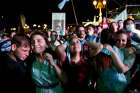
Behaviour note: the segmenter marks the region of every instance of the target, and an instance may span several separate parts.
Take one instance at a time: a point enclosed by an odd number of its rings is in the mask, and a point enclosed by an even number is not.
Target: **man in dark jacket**
[[[11,49],[10,53],[5,54],[1,54],[0,57],[0,93],[25,93],[29,92],[28,87],[28,81],[27,83],[28,78],[26,74],[26,65],[24,61],[29,55],[30,49],[30,42],[27,36],[20,34],[16,34],[18,35],[15,35],[11,41]]]

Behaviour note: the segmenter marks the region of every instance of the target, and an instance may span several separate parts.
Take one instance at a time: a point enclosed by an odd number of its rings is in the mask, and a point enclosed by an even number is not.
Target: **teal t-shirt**
[[[53,66],[49,65],[48,61],[46,60],[42,63],[37,61],[37,60],[33,62],[32,69],[32,78],[35,84],[35,85],[40,86],[44,86],[46,84],[54,84],[58,82],[59,82],[59,80],[56,72]],[[48,89],[36,87],[36,93],[63,93],[63,91],[60,85],[57,86],[53,88],[49,89]]]
[[[111,66],[107,66],[109,67],[104,69],[99,73],[99,77],[97,81],[97,91],[100,93],[123,93],[124,90],[127,84],[127,80],[124,74],[125,73],[123,73],[119,71],[118,70],[115,65],[114,66],[113,59],[110,65]],[[107,56],[111,58],[107,58],[111,60],[112,58],[111,57],[111,53],[108,49],[104,48],[103,48],[101,52],[104,54],[100,59],[102,59]],[[117,47],[115,51],[116,51],[116,52],[119,56],[121,55],[119,50]],[[108,61],[106,60],[100,60],[104,62],[99,62],[101,63],[108,63],[104,61]],[[124,58],[123,55],[121,59]],[[100,61],[99,59],[98,62]]]

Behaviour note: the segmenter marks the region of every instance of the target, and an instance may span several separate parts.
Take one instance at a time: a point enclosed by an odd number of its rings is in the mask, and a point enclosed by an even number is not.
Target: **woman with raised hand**
[[[104,30],[101,34],[101,43],[103,44],[101,48],[101,45],[97,47],[95,52],[95,49],[90,48],[90,56],[93,56],[95,59],[96,66],[94,67],[98,68],[96,70],[98,74],[97,81],[97,85],[96,87],[98,92],[101,93],[124,93],[125,88],[128,83],[128,81],[125,75],[126,71],[127,73],[129,69],[130,69],[133,64],[133,62],[135,58],[133,47],[132,49],[131,46],[127,46],[129,43],[128,38],[126,34],[123,35],[126,37],[121,36],[117,36],[119,37],[117,40],[117,44],[116,44],[118,47],[115,46],[115,40],[113,34],[108,30]],[[91,55],[91,53],[94,49],[95,53],[96,51],[98,52],[93,54],[95,55]],[[93,44],[89,44],[90,47],[93,47]],[[118,39],[119,41],[120,39],[121,43],[119,43]],[[121,41],[125,41],[125,43],[123,42]],[[114,42],[113,40],[114,38]]]
[[[47,43],[46,35],[44,33],[38,32],[36,32],[31,35],[31,39],[32,51],[33,53],[31,59],[32,57],[32,63],[33,61],[31,69],[32,75],[32,79],[35,85],[36,91],[35,89],[36,93],[63,93],[63,91],[61,87],[60,80],[61,80],[62,72],[58,65],[57,64],[56,60],[54,60],[51,54],[47,53],[48,41]]]
[[[86,60],[84,60],[82,53],[82,48],[80,42],[80,40],[76,37],[72,37],[69,42],[69,44],[66,49],[63,45],[61,45],[57,47],[57,51],[56,51],[60,61],[61,61],[61,64],[66,77],[67,78],[64,85],[64,92],[67,93],[89,93],[89,85],[88,87],[89,79],[90,67]]]
[[[117,32],[116,41],[116,45],[119,49],[119,51],[118,51],[120,55],[119,55],[123,61],[123,62],[125,65],[124,70],[126,70],[125,73],[127,80],[128,83],[130,83],[133,76],[132,73],[132,67],[134,64],[136,57],[136,50],[133,46],[132,48],[131,41],[131,39],[127,32],[122,31],[118,31],[120,32]]]

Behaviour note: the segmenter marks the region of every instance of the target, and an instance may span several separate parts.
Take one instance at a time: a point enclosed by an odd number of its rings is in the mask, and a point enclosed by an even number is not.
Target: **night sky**
[[[59,0],[30,0],[30,2],[27,0],[23,0],[15,1],[11,0],[12,1],[9,1],[8,7],[7,11],[8,9],[8,17],[11,21],[11,19],[15,20],[15,18],[18,19],[15,17],[19,16],[20,13],[23,13],[27,19],[27,22],[30,23],[44,23],[49,22],[50,24],[51,20],[51,13],[54,12],[66,12],[67,22],[68,23],[75,23],[75,22],[72,6],[71,2],[67,2],[64,8],[62,9],[64,10],[59,10],[57,6],[57,5],[59,2]],[[91,19],[94,14],[98,14],[97,10],[96,12],[94,8],[94,7],[90,1],[91,0],[73,0],[74,2],[75,9],[78,21],[79,22],[83,21],[84,20]],[[16,2],[16,5],[15,3]]]
[[[59,10],[57,6],[57,4],[61,1],[59,0],[0,0],[0,15],[3,16],[4,16],[3,19],[7,24],[11,24],[13,25],[18,23],[19,22],[18,17],[19,19],[19,14],[22,13],[25,15],[27,23],[29,24],[38,23],[36,24],[41,24],[46,23],[51,24],[51,13],[54,12],[66,12],[66,20],[67,24],[70,24],[75,23],[74,15],[73,13],[72,6],[71,2],[67,2],[63,10]],[[73,0],[77,17],[79,23],[81,23],[83,21],[89,20],[93,20],[93,16],[96,15],[98,15],[98,10],[95,9],[92,3],[94,1],[92,0]],[[107,8],[105,9],[103,9],[103,16],[107,15],[106,14],[105,10],[106,11],[115,10],[118,6],[118,8],[124,6],[126,2],[126,1],[127,0],[108,0],[107,4]],[[135,1],[140,1],[138,0],[132,0]],[[129,1],[130,3],[130,0],[128,0],[127,2]],[[108,16],[110,16],[109,14]]]

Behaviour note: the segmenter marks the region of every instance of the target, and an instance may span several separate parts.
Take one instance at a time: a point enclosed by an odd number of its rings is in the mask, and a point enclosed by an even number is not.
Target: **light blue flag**
[[[121,20],[126,20],[128,16],[127,11],[127,9],[125,9],[113,19],[116,21]]]
[[[58,4],[58,8],[61,10],[62,10],[66,3],[67,2],[70,0],[63,0]]]

